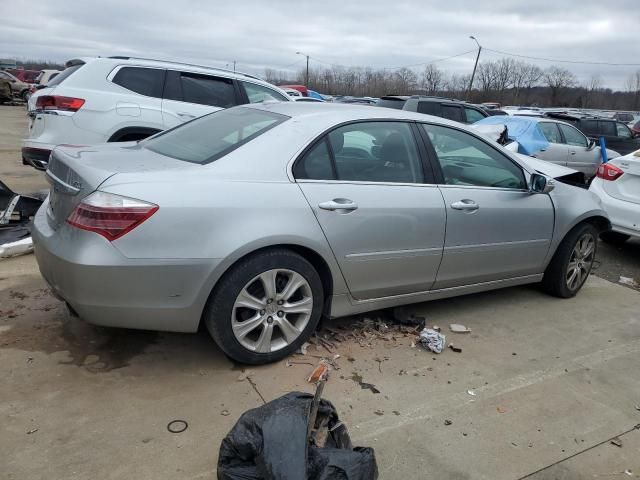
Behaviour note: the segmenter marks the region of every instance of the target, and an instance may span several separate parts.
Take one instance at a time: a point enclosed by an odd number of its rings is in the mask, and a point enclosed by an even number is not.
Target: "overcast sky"
[[[112,0],[30,0],[20,6],[13,0],[0,0],[0,58],[43,59],[62,61],[79,56],[131,55],[193,62],[222,67],[236,59],[238,70],[262,75],[265,67],[294,70],[304,67],[304,57],[295,54],[300,50],[311,56],[311,67],[334,64],[379,67],[395,67],[421,63],[476,49],[469,35],[475,35],[485,48],[530,56],[581,61],[640,64],[640,0],[516,0],[364,1],[329,0],[310,2],[303,1],[257,0],[222,1],[216,0],[156,0],[152,1]],[[593,73],[602,75],[605,85],[615,89],[623,89],[627,77],[640,66],[616,66],[559,64],[574,72],[581,81],[587,82]],[[469,73],[473,66],[474,52],[436,64],[443,69],[458,73]],[[501,58],[499,54],[483,50],[481,61]],[[553,62],[530,60],[544,68]]]

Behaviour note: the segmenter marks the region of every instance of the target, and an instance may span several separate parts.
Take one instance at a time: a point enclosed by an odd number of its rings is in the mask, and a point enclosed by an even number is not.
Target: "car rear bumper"
[[[609,216],[612,226],[612,230],[621,233],[636,237],[640,237],[640,205],[612,197],[605,192],[601,184],[604,181],[596,177],[589,188],[594,193],[601,199],[603,207]]]
[[[32,232],[36,258],[42,275],[57,296],[65,301],[84,321],[101,326],[185,332],[192,332],[197,330],[209,292],[206,286],[213,270],[219,262],[208,259],[132,259],[125,257],[109,242],[99,235],[75,229],[65,225],[56,231],[51,228],[47,219],[48,202],[45,202],[35,217]]]

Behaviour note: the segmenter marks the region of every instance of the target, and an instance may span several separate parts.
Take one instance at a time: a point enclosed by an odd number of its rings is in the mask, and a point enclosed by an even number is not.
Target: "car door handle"
[[[572,155],[576,155],[577,152],[575,151],[570,151],[571,156]]]
[[[185,112],[177,112],[177,115],[183,118],[190,119],[196,118],[194,117],[196,116]]]
[[[469,211],[475,211],[480,208],[478,204],[472,200],[467,199],[463,199],[463,200],[455,202],[451,204],[451,208],[456,210]]]
[[[321,209],[331,211],[344,211],[344,213],[356,210],[359,207],[356,203],[349,199],[341,198],[337,198],[332,200],[319,203],[318,207]]]

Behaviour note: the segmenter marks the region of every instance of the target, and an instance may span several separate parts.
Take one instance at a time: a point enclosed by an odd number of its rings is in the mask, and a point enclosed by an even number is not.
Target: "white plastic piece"
[[[21,255],[27,254],[33,252],[33,243],[31,237],[28,237],[17,241],[4,244],[0,245],[0,258],[6,258]]]

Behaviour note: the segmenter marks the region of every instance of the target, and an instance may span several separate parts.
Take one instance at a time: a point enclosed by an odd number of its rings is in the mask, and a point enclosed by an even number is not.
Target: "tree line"
[[[465,75],[450,73],[431,64],[418,71],[406,67],[395,70],[337,66],[309,69],[309,89],[332,95],[371,96],[424,94],[443,96],[468,100],[476,103],[487,102],[498,102],[504,105],[527,105],[545,107],[565,107],[628,110],[640,110],[640,69],[628,77],[624,91],[615,91],[605,87],[601,76],[595,74],[586,82],[580,83],[574,73],[563,67],[553,65],[545,69],[531,63],[510,58],[503,58],[495,61],[481,61],[478,66],[472,87],[469,92],[470,73]],[[274,84],[305,84],[306,68],[294,73],[267,68],[265,72],[266,80]]]

